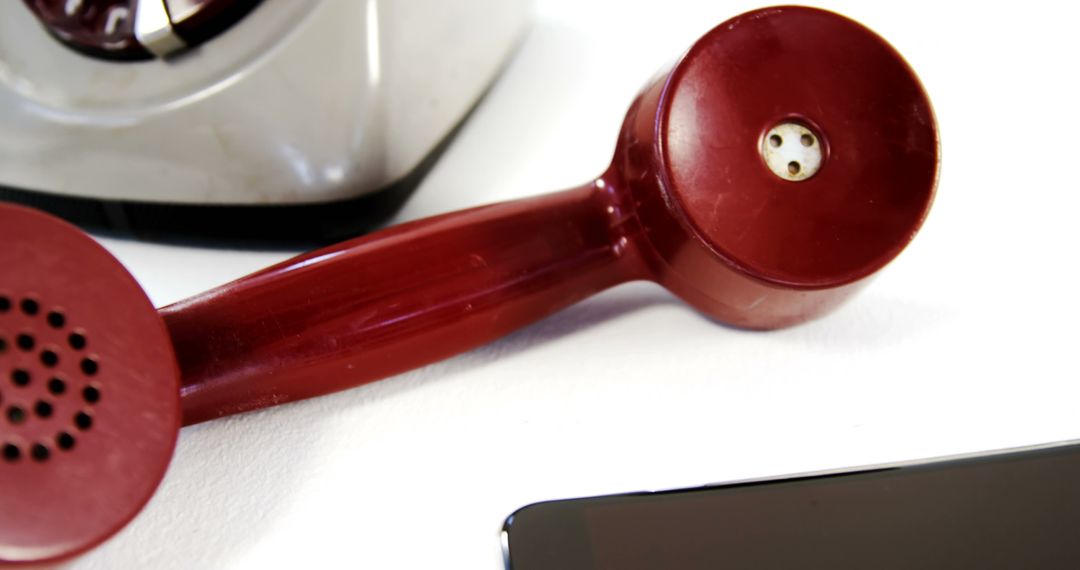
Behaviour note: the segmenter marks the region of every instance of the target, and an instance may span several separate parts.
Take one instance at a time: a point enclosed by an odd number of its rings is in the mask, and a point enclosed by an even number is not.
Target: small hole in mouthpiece
[[[19,406],[10,406],[7,411],[7,416],[10,423],[18,425],[25,421],[26,417],[26,413],[24,409]]]
[[[66,384],[62,379],[58,378],[51,378],[48,383],[48,388],[49,392],[55,395],[59,395],[63,394],[66,390]]]
[[[47,367],[54,367],[58,364],[59,360],[57,353],[51,350],[43,350],[40,356],[40,359],[43,365]]]
[[[34,410],[37,416],[43,419],[51,417],[53,413],[53,407],[50,403],[43,400],[39,400],[35,405]]]
[[[1,337],[0,338],[0,353],[2,353],[6,352],[8,345],[7,340]]]
[[[79,412],[75,417],[74,421],[76,426],[81,430],[85,430],[89,429],[93,425],[93,421],[92,417],[88,414],[84,412]]]
[[[70,433],[62,432],[57,435],[56,440],[57,446],[62,450],[69,450],[73,448],[76,442],[75,438]]]
[[[13,444],[8,443],[4,445],[3,450],[3,456],[6,461],[13,462],[18,460],[21,456],[21,451],[19,447]]]
[[[20,307],[23,313],[27,315],[32,316],[37,315],[40,309],[39,303],[35,300],[31,298],[25,298],[20,302]]]
[[[99,389],[93,386],[86,386],[83,391],[83,396],[84,400],[88,403],[93,404],[97,403],[100,399],[101,395]]]
[[[781,146],[783,142],[783,140],[781,136],[777,134],[772,134],[769,138],[769,142],[772,147],[777,148]]]
[[[47,316],[46,320],[50,326],[56,329],[62,328],[66,324],[66,319],[64,315],[60,312],[55,310],[50,312]]]
[[[93,376],[97,374],[98,370],[98,363],[94,360],[90,358],[84,358],[80,363],[80,368],[85,375],[89,376]]]
[[[24,351],[28,351],[32,350],[35,346],[36,342],[33,336],[29,334],[24,333],[18,335],[16,339],[16,345]]]
[[[39,443],[34,445],[31,450],[31,455],[34,460],[41,462],[48,460],[50,453],[47,447]]]
[[[21,369],[17,369],[12,372],[11,377],[13,383],[17,386],[26,386],[30,383],[31,379],[31,375],[27,370]]]
[[[803,146],[808,147],[813,145],[815,140],[813,136],[809,134],[802,134],[800,139]]]
[[[70,334],[68,338],[69,345],[74,349],[81,350],[85,348],[87,343],[85,336],[80,333],[76,332]]]
[[[788,172],[792,175],[796,175],[800,172],[801,168],[800,163],[793,161],[788,163]]]
[[[11,303],[10,299],[6,296],[0,296],[0,313],[8,312],[11,308]]]

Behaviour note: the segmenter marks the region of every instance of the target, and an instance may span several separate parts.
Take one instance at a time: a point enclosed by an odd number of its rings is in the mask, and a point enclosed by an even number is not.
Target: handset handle
[[[615,191],[601,179],[583,187],[529,199],[496,204],[418,220],[302,255],[160,310],[172,338],[182,375],[183,420],[188,424],[342,390],[416,368],[483,345],[613,285],[640,277],[641,266],[631,245],[635,222],[619,204]]]

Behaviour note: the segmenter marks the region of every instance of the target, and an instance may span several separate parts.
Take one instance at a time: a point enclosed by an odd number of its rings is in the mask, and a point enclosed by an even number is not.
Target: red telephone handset
[[[87,550],[117,531],[146,503],[166,469],[180,426],[360,385],[477,347],[620,282],[655,280],[710,317],[739,327],[761,329],[790,325],[819,316],[842,302],[901,251],[919,228],[931,203],[938,173],[938,136],[930,104],[913,72],[888,44],[858,23],[822,10],[784,7],[754,11],[723,23],[698,41],[670,72],[646,87],[633,103],[622,128],[612,164],[600,178],[577,189],[419,220],[300,256],[157,312],[124,268],[89,237],[65,223],[23,207],[0,206],[0,362],[6,376],[0,389],[0,446],[0,562],[54,561]]]

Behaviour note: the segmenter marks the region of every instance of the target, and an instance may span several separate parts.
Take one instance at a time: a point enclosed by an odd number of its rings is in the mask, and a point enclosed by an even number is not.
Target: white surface
[[[919,238],[862,295],[833,315],[808,325],[766,334],[735,331],[710,322],[650,284],[631,284],[611,291],[490,346],[437,365],[341,394],[185,429],[167,479],[146,511],[114,540],[73,564],[80,568],[500,568],[497,533],[505,516],[524,503],[551,498],[688,485],[1033,444],[1080,437],[1075,323],[1080,319],[1075,274],[1080,189],[1069,140],[1079,131],[1073,30],[1078,8],[1027,2],[1023,10],[985,4],[836,2],[828,6],[862,21],[891,41],[918,71],[935,104],[942,132],[944,163],[936,206]],[[547,0],[516,59],[401,216],[401,220],[498,199],[529,195],[582,182],[606,166],[625,107],[644,80],[712,25],[755,5],[744,2],[606,2]],[[130,267],[159,303],[170,302],[284,257],[277,254],[195,250],[109,240],[107,244]]]
[[[248,204],[321,202],[352,197],[385,187],[411,171],[466,114],[516,46],[526,22],[530,0],[266,0],[225,33],[194,49],[166,60],[120,63],[94,60],[67,49],[48,34],[21,2],[0,2],[0,185],[71,195],[145,201]],[[482,19],[486,24],[466,32],[468,23]]]

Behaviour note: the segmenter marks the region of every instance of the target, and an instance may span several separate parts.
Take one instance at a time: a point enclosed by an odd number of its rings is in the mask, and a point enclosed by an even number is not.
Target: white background
[[[1080,158],[1075,22],[1080,14],[1072,3],[833,2],[821,5],[859,20],[890,40],[918,72],[936,107],[943,145],[943,168],[935,207],[918,239],[860,297],[826,319],[784,331],[748,334],[709,322],[652,284],[632,284],[617,288],[494,344],[436,365],[341,394],[184,429],[167,478],[147,509],[117,537],[71,565],[80,568],[501,568],[497,537],[503,518],[519,506],[542,499],[670,487],[918,458],[1080,438],[1080,393],[1075,324],[1080,316],[1076,292]],[[576,185],[599,173],[608,162],[625,108],[644,81],[714,24],[760,4],[744,2],[540,0],[534,24],[503,76],[401,215],[399,220]],[[131,269],[159,306],[285,258],[286,253],[203,250],[109,239],[104,242]]]

